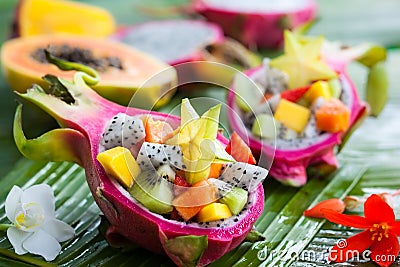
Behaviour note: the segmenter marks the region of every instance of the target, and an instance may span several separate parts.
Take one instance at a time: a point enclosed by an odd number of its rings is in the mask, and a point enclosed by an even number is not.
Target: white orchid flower
[[[13,187],[6,198],[5,207],[6,215],[13,224],[7,229],[7,236],[14,249],[17,254],[21,255],[28,252],[43,256],[47,262],[54,260],[61,250],[60,242],[66,241],[74,236],[75,232],[73,228],[67,224],[55,218],[55,201],[53,192],[50,186],[46,184],[38,184],[24,190],[17,186]]]

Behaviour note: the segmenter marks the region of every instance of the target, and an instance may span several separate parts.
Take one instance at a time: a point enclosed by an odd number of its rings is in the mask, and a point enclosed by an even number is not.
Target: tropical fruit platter
[[[360,2],[311,0],[282,1],[236,0],[152,0],[148,1],[3,0],[0,4],[0,110],[0,266],[298,266],[400,266],[400,141],[400,75],[400,33],[399,4],[396,0]]]

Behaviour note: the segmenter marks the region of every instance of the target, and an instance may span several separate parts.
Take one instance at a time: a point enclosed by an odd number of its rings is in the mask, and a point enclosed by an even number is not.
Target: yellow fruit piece
[[[101,164],[104,168],[107,173],[115,178],[126,187],[130,188],[133,184],[135,176],[136,178],[140,173],[141,171],[136,161],[129,150],[126,148],[118,146],[100,153],[97,155],[97,159]]]
[[[274,115],[275,119],[282,123],[287,127],[299,133],[302,132],[306,125],[310,116],[310,110],[302,106],[284,99],[281,99]]]
[[[199,210],[201,211],[197,214],[196,218],[198,222],[207,222],[219,220],[224,219],[226,219],[232,216],[232,214],[229,208],[226,204],[218,203],[212,203]]]
[[[59,0],[22,0],[19,8],[17,21],[19,28],[19,34],[22,36],[29,36],[43,34],[49,34],[62,33],[83,35],[99,37],[105,37],[113,33],[116,28],[116,24],[112,15],[105,9],[94,6],[73,1]]]
[[[309,104],[312,104],[317,98],[321,97],[327,100],[328,100],[332,97],[330,87],[328,82],[326,81],[318,81],[314,83],[313,83],[309,89],[305,94],[304,97]]]
[[[311,38],[304,42],[304,37],[293,33],[288,30],[285,30],[284,35],[284,54],[271,60],[270,65],[271,67],[279,69],[287,74],[289,78],[289,88],[292,89],[308,85],[311,81],[330,79],[337,76],[336,72],[327,65],[321,58],[321,49],[324,39],[323,37]]]

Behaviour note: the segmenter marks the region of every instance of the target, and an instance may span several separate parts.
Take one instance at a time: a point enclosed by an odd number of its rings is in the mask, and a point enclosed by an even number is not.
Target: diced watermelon
[[[249,147],[243,140],[236,132],[233,132],[231,136],[230,140],[225,150],[225,151],[233,157],[236,161],[248,163],[253,165],[257,163]]]
[[[182,177],[178,175],[175,175],[174,184],[174,194],[177,195],[178,195],[184,192],[185,191],[185,187],[190,187],[191,185]]]
[[[281,98],[292,102],[296,102],[307,92],[310,87],[311,86],[304,86],[306,87],[301,87],[293,89],[287,90],[281,93]]]

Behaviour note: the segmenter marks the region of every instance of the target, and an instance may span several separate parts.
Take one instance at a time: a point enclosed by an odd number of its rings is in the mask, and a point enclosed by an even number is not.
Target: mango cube
[[[218,203],[211,203],[201,209],[199,213],[198,213],[196,217],[197,221],[202,222],[207,222],[219,220],[224,219],[226,219],[232,216],[232,214],[229,208],[226,204]]]
[[[130,188],[133,184],[135,176],[136,178],[140,173],[141,171],[139,166],[131,153],[128,149],[124,147],[118,146],[100,153],[97,155],[97,159],[101,164],[104,168],[107,173],[115,178],[125,187]]]
[[[317,98],[321,97],[328,100],[332,97],[331,92],[331,90],[328,82],[326,81],[316,81],[318,82],[314,82],[304,96],[305,100],[310,104],[312,104]]]
[[[280,122],[287,127],[299,133],[301,133],[307,124],[308,120],[310,116],[310,110],[298,104],[289,101],[284,99],[281,99],[274,115],[275,119]]]

